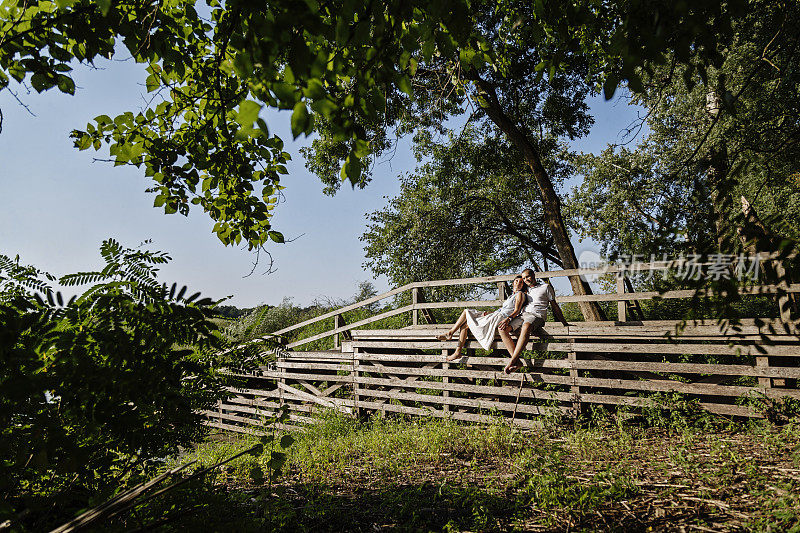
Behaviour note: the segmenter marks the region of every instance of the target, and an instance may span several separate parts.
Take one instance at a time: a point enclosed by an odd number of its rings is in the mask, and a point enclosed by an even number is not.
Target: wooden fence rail
[[[462,308],[470,307],[477,308],[498,307],[506,296],[504,288],[516,275],[505,275],[426,281],[410,283],[356,303],[320,315],[274,332],[270,337],[282,337],[312,324],[334,318],[332,329],[290,342],[287,348],[295,348],[328,337],[334,337],[334,348],[338,347],[340,335],[346,335],[353,330],[381,320],[410,312],[412,325],[420,325],[419,314],[423,315],[429,325],[433,322],[431,311],[435,309]],[[561,270],[534,273],[537,279],[549,280],[553,278],[610,274],[617,274],[617,292],[602,294],[561,296],[557,299],[562,303],[597,302],[617,302],[619,320],[625,323],[628,319],[628,308],[639,313],[638,319],[643,319],[638,302],[655,299],[686,299],[696,295],[694,290],[675,290],[663,292],[649,291],[635,292],[627,275],[651,271],[681,268],[684,263],[680,260],[618,265],[610,265],[600,268]],[[487,285],[496,284],[498,288],[498,299],[475,301],[456,301],[426,302],[421,289],[470,285]],[[411,304],[388,310],[348,324],[343,322],[343,314],[363,308],[407,292],[406,300]],[[739,293],[753,295],[784,295],[788,293],[800,293],[800,284],[784,284],[780,285],[756,285],[741,288]],[[774,255],[763,254],[763,261],[774,260]],[[707,266],[711,263],[696,263],[697,267]]]
[[[532,355],[520,372],[509,375],[502,372],[509,356],[498,339],[486,354],[469,343],[462,359],[446,361],[457,343],[435,340],[449,326],[435,324],[430,313],[434,309],[498,306],[506,295],[510,275],[411,283],[273,333],[278,337],[323,320],[333,318],[333,328],[287,344],[276,352],[276,362],[255,372],[228,372],[237,382],[228,389],[231,396],[203,414],[210,426],[233,431],[258,432],[263,421],[287,405],[291,413],[284,430],[302,430],[322,411],[334,410],[351,417],[372,413],[442,417],[471,422],[507,421],[521,427],[536,427],[544,416],[572,415],[591,406],[638,409],[656,406],[671,408],[675,393],[713,413],[730,416],[757,417],[762,415],[753,406],[786,397],[800,399],[800,330],[780,312],[781,319],[742,319],[734,326],[708,321],[685,323],[672,320],[645,320],[638,301],[656,298],[689,298],[694,291],[635,292],[625,273],[674,268],[676,262],[655,262],[599,268],[536,273],[538,278],[610,273],[617,274],[616,293],[560,297],[559,302],[616,301],[620,320],[613,322],[578,322],[565,326],[548,322],[526,346]],[[425,302],[423,288],[474,285],[497,284],[498,298],[493,300]],[[345,324],[343,314],[408,291],[408,304]],[[401,313],[411,313],[411,325],[401,329],[357,329]],[[800,292],[800,284],[743,287],[741,294],[785,294]],[[297,347],[334,335],[334,351],[294,351]]]
[[[302,429],[320,411],[335,410],[350,417],[371,413],[442,417],[471,422],[506,421],[525,428],[539,426],[542,416],[573,415],[591,405],[635,409],[657,406],[671,408],[672,393],[678,393],[710,412],[727,416],[760,417],[752,402],[775,400],[785,397],[800,399],[800,343],[797,334],[783,330],[779,322],[745,320],[738,330],[722,333],[715,322],[701,322],[687,325],[680,336],[669,337],[679,323],[670,320],[622,324],[585,323],[567,327],[550,323],[527,345],[535,357],[526,359],[523,371],[508,375],[502,371],[508,357],[499,340],[486,355],[477,355],[470,344],[464,358],[450,363],[445,359],[456,343],[433,340],[445,326],[387,330],[355,330],[339,351],[301,352],[279,350],[275,366],[239,376],[243,384],[230,388],[232,396],[215,411],[205,411],[209,425],[235,431],[257,431],[261,421],[283,405],[290,407],[291,417],[286,429]]]

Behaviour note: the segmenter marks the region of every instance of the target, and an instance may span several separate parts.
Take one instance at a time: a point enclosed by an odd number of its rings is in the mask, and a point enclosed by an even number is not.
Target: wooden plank
[[[562,303],[571,302],[627,301],[646,300],[657,298],[664,299],[671,299],[690,298],[694,296],[696,291],[692,289],[685,290],[677,290],[661,292],[653,291],[619,294],[601,294],[570,296],[559,296],[558,301]],[[750,288],[740,288],[739,293],[743,295],[758,295],[775,294],[779,292],[778,286],[774,285],[763,285]],[[793,284],[786,287],[784,290],[789,293],[800,292],[800,284]],[[713,292],[709,290],[708,295],[712,296]]]
[[[348,375],[324,374],[293,372],[281,372],[280,375],[287,380],[310,381],[343,382],[349,383],[352,379],[352,377]]]
[[[343,327],[345,325],[344,320],[341,314],[337,314],[333,317],[334,321],[334,329],[338,329]],[[333,348],[338,349],[340,345],[340,333],[333,334]]]
[[[422,310],[427,309],[460,308],[473,308],[498,307],[502,305],[503,301],[493,300],[480,300],[478,301],[460,301],[438,302],[430,302],[418,303],[414,305],[414,308]]]
[[[627,302],[632,305],[632,310],[635,311],[634,318],[638,320],[645,320],[644,314],[638,300],[634,300],[633,302]],[[633,293],[635,292],[634,288],[628,276],[623,276],[625,288],[628,292]]]
[[[290,386],[284,383],[279,383],[278,387],[287,392],[302,399],[316,403],[320,405],[350,414],[352,414],[352,410],[344,405],[340,400],[331,398],[321,398]]]
[[[270,408],[277,409],[281,406],[275,402],[264,402],[243,398],[230,398],[226,401],[230,404],[231,403],[244,405]],[[314,404],[302,403],[285,403],[284,405],[292,411],[305,414],[312,414],[314,411]]]
[[[300,426],[280,423],[274,423],[267,425],[260,424],[258,420],[251,418],[239,416],[235,415],[224,414],[220,416],[225,420],[238,422],[261,428],[270,428],[274,427],[278,429],[292,431],[300,429]],[[219,416],[217,413],[212,411],[213,417]]]
[[[642,327],[649,328],[673,328],[677,325],[682,324],[684,320],[676,319],[666,319],[664,320],[634,320],[626,322],[614,321],[571,322],[571,326],[585,326],[591,328],[603,328],[609,326],[627,327],[637,329]],[[764,327],[771,326],[782,331],[786,324],[778,319],[766,317],[739,318],[740,325],[745,327],[756,326],[756,321]],[[686,320],[686,328],[699,327],[719,327],[719,322],[715,319]],[[399,330],[389,329],[373,329],[369,330],[356,330],[356,335],[398,332],[403,332],[414,335],[414,329],[403,329]],[[433,331],[447,330],[449,326],[442,324],[424,325],[415,328],[425,330],[429,329]],[[555,326],[560,327],[560,323],[551,323]],[[787,333],[794,330],[788,328]]]
[[[389,317],[404,313],[412,310],[413,306],[411,304],[397,309],[385,312],[379,314],[353,323],[347,326],[337,328],[306,338],[294,342],[287,345],[287,348],[292,348],[298,346],[345,331],[346,330],[368,324]]]
[[[568,353],[569,376],[572,382],[570,389],[571,394],[576,398],[572,405],[573,409],[579,414],[581,411],[581,393],[580,386],[577,385],[577,378],[579,377],[577,367],[577,356],[576,352],[572,351]]]
[[[341,314],[352,310],[357,309],[403,292],[411,288],[416,285],[410,283],[356,303],[348,305],[324,314],[288,327],[284,328],[273,333],[272,335],[279,335],[325,319],[333,317],[337,314]]]
[[[338,384],[330,385],[329,387],[322,391],[322,395],[325,396],[329,396],[334,392],[335,392],[346,385],[346,383],[336,383]]]
[[[360,366],[360,356],[361,356],[359,348],[353,347],[352,351],[353,365],[354,371],[351,375],[354,408],[353,409],[355,416],[360,419],[362,415],[362,412],[360,404],[360,388],[358,384],[359,371],[356,369]]]
[[[618,316],[618,320],[623,321],[623,322],[627,321],[627,312],[626,308],[625,301],[621,300],[618,300],[617,305]],[[617,274],[616,280],[616,284],[617,294],[621,295],[625,293],[624,274]]]
[[[319,360],[329,362],[324,360],[343,360],[341,361],[349,360],[349,355],[344,354],[340,351],[286,351],[284,354],[283,360],[288,361],[302,361]]]
[[[225,423],[209,420],[203,420],[203,425],[217,429],[238,433],[259,436],[263,436],[268,434],[251,426],[241,426],[229,424],[223,424]]]
[[[270,417],[280,414],[280,408],[269,408],[265,409],[248,405],[244,405],[240,402],[231,402],[223,405],[223,410],[252,414]],[[299,417],[305,422],[312,422],[308,415],[313,414],[312,405],[291,404],[283,404],[290,408],[289,417]]]
[[[236,403],[246,405],[257,406],[267,408],[278,409],[280,406],[279,402],[275,402],[271,401],[261,400],[257,398],[249,398],[242,396],[233,396],[235,397],[230,397],[225,400],[225,405],[232,403]],[[220,401],[219,406],[224,405]]]
[[[507,281],[506,281],[496,283],[498,292],[498,301],[501,302],[500,305],[509,297],[512,291]]]
[[[436,323],[436,319],[431,309],[421,308],[417,307],[428,325],[432,325]],[[416,300],[413,300],[413,303],[417,304],[426,303],[426,300],[424,296],[424,292],[420,289],[413,289],[418,291]]]
[[[585,402],[592,403],[620,405],[626,405],[636,407],[650,407],[657,406],[652,399],[644,397],[616,396],[610,395],[586,394],[582,396]],[[701,401],[697,403],[704,409],[715,414],[756,418],[762,418],[763,416],[747,407],[742,406]]]
[[[446,358],[441,355],[403,354],[371,353],[359,353],[360,361],[386,361],[410,363],[439,363],[446,362]],[[464,363],[468,364],[472,363],[476,364],[503,365],[507,362],[507,358],[479,357],[463,357],[457,361],[457,364]]]
[[[264,397],[279,398],[280,396],[280,392],[277,388],[272,390],[247,388],[243,387],[239,387],[225,386],[224,389],[230,392],[238,394],[248,394],[260,396]]]
[[[749,376],[795,378],[800,378],[800,368],[794,367],[771,367],[764,365],[739,365],[687,363],[634,362],[605,360],[581,360],[575,362],[575,369],[642,371],[668,373],[677,373],[716,374],[734,376]]]
[[[800,398],[800,390],[792,389],[764,389],[752,387],[722,385],[699,383],[686,383],[665,379],[660,381],[627,379],[584,377],[546,374],[527,374],[536,382],[557,384],[573,387],[581,387],[608,388],[638,391],[667,392],[671,391],[694,394],[739,397],[755,391],[777,398],[783,395]],[[435,390],[445,390],[483,394],[497,394],[513,396],[517,393],[513,386],[495,387],[426,381],[410,383],[398,379],[376,378],[360,376],[357,381],[362,384],[391,387],[416,388]],[[494,372],[464,371],[450,369],[446,373],[451,377],[459,376],[460,372],[470,372],[472,378],[497,379],[506,382],[518,382],[525,375],[519,373],[494,377]],[[545,396],[552,391],[539,391],[532,393],[526,390],[523,397],[566,400],[573,399],[572,394],[557,392],[551,397]],[[576,364],[584,363],[580,359]]]
[[[390,404],[386,403],[362,401],[361,404],[363,408],[379,411],[395,412],[420,416],[431,416],[441,418],[452,418],[452,419],[483,423],[497,423],[499,420],[490,416],[471,413],[453,412],[447,413],[437,409],[429,409]],[[521,427],[534,429],[535,428],[541,428],[541,422],[536,420],[532,420],[516,419],[513,424]]]
[[[756,358],[756,367],[762,371],[769,368],[769,357],[760,356]],[[759,377],[758,381],[760,387],[765,388],[770,388],[772,385],[772,380],[768,377]]]
[[[446,384],[439,382],[428,381],[407,383],[403,380],[365,377],[359,376],[356,381],[362,385],[368,385],[390,387],[423,389],[432,390],[446,390],[498,396],[507,396],[514,397],[518,394],[516,388],[510,387],[450,383]],[[571,401],[572,397],[571,393],[552,391],[545,391],[537,389],[523,389],[521,397],[535,399]]]
[[[442,374],[442,383],[446,386],[450,384],[450,378],[448,374],[450,367],[450,363],[444,362],[442,365],[441,376]],[[450,397],[450,392],[449,388],[445,387],[443,390],[442,395],[445,399]],[[450,403],[445,403],[443,409],[446,413],[450,411]],[[447,356],[449,352],[446,350],[442,350],[442,355]]]
[[[419,324],[419,313],[417,305],[419,302],[419,287],[414,287],[411,291],[411,302],[413,309],[411,312],[411,325],[415,326]]]
[[[256,408],[232,404],[228,404],[222,408],[228,411],[232,411],[236,413],[243,413],[263,417],[260,422],[264,424],[264,419],[273,417],[279,412],[274,410],[264,410]],[[289,419],[292,420],[305,423],[311,423],[314,421],[311,417],[299,415],[292,413],[288,413]],[[227,419],[228,415],[235,416],[230,413],[224,413],[220,414],[216,411],[206,410],[201,410],[197,412],[213,418],[217,416]],[[251,419],[255,422],[259,422],[259,419]],[[273,422],[266,422],[267,426]]]
[[[733,376],[763,376],[779,378],[800,378],[800,367],[764,367],[744,365],[642,362],[577,359],[568,359],[559,360],[537,359],[523,359],[526,368],[532,372],[543,369],[571,369],[570,376],[577,377],[571,370],[618,370],[634,372],[655,372],[679,374],[717,374]],[[491,379],[518,382],[523,374],[515,373],[507,376],[502,370],[442,369],[428,369],[413,367],[374,367],[361,364],[356,370],[374,373],[375,369],[380,369],[383,373],[400,375],[435,376],[451,378]]]
[[[299,383],[302,386],[312,394],[319,397],[323,396],[322,392],[318,388],[304,380],[300,380]]]
[[[325,363],[303,362],[298,362],[288,361],[276,363],[277,368],[295,369],[302,370],[320,370],[343,371],[352,371],[352,362],[350,358],[346,362],[338,363]]]
[[[784,396],[800,398],[800,390],[792,389],[764,389],[756,387],[699,383],[687,383],[670,380],[657,381],[651,380],[625,380],[609,378],[580,377],[576,379],[577,384],[586,387],[620,389],[631,391],[666,392],[676,392],[690,394],[720,396],[737,398],[756,392],[775,399]],[[542,381],[549,382],[564,381],[558,379],[564,376],[546,376],[542,376]]]
[[[454,378],[502,380],[516,383],[522,379],[522,373],[504,374],[503,369],[507,360],[501,360],[497,364],[498,370],[486,370],[453,368],[441,369],[426,369],[415,367],[384,367],[387,373],[391,373],[399,375],[435,376]],[[572,363],[567,360],[552,360],[536,359],[531,361],[532,365],[528,366],[528,370],[545,369],[564,369],[572,367]],[[365,365],[359,365],[356,370],[370,372],[372,367]]]
[[[667,343],[579,342],[574,343],[564,342],[543,342],[535,338],[525,347],[529,350],[535,350],[565,353],[572,352],[634,353],[641,354],[696,354],[742,356],[800,356],[800,344],[786,345],[740,344],[729,345],[722,344]],[[359,348],[412,349],[429,350],[450,348],[456,341],[412,341],[408,342],[384,341],[359,341],[354,341]],[[492,346],[501,349],[501,342],[497,339]],[[397,355],[397,360],[402,360],[402,356]]]
[[[366,397],[373,397],[438,404],[443,407],[456,406],[460,406],[478,409],[489,410],[496,409],[502,411],[507,411],[511,412],[515,410],[520,413],[539,415],[547,414],[548,410],[548,406],[541,405],[517,404],[510,402],[504,402],[483,398],[470,398],[448,397],[405,392],[386,391],[371,389],[362,389],[362,395]],[[559,411],[566,412],[566,409],[560,408]]]

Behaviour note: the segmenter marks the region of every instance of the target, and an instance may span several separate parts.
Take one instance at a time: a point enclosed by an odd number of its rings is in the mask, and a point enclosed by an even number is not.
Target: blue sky
[[[0,254],[20,255],[21,261],[57,275],[100,267],[99,244],[109,236],[132,248],[148,238],[154,241],[148,248],[168,251],[174,260],[162,270],[161,278],[168,283],[176,281],[215,299],[232,294],[231,304],[243,307],[278,303],[287,295],[298,304],[305,305],[320,297],[351,298],[359,281],[371,280],[379,290],[389,289],[386,279],[375,279],[361,267],[364,259],[360,237],[366,225],[365,214],[382,208],[389,197],[399,193],[398,175],[416,167],[407,144],[401,144],[394,155],[376,165],[373,183],[363,190],[352,190],[346,184],[335,197],[324,196],[320,182],[306,170],[299,149],[306,141],[291,142],[288,115],[276,113],[266,115],[271,131],[283,137],[293,158],[284,181],[286,201],[277,208],[273,223],[292,243],[270,246],[277,271],[264,276],[265,264],[259,265],[251,276],[245,277],[251,270],[254,254],[240,248],[224,247],[211,232],[212,223],[200,210],[184,217],[152,208],[153,196],[143,191],[149,184],[140,170],[93,162],[93,158],[106,156],[108,152],[79,152],[72,147],[69,132],[101,114],[113,115],[143,106],[142,67],[130,61],[106,61],[99,69],[77,68],[75,77],[78,88],[75,97],[51,91],[43,94],[16,92],[35,116],[19,105],[8,91],[0,92],[0,106],[4,116],[0,147]],[[606,102],[600,96],[590,102],[596,123],[589,136],[574,143],[575,148],[587,152],[599,152],[609,143],[619,142],[624,129],[636,116],[636,110],[620,99]],[[574,240],[577,253],[593,244]]]

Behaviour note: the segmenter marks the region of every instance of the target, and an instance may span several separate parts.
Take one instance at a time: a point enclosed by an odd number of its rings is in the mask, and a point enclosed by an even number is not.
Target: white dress
[[[466,309],[466,321],[470,331],[482,347],[488,351],[495,337],[499,323],[513,313],[515,306],[515,300],[519,290],[508,298],[499,309],[483,316],[483,312],[473,309]]]

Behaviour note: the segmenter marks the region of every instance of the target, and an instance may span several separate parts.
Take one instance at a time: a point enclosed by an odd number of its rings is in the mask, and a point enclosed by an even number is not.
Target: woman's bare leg
[[[466,322],[467,310],[465,309],[461,314],[456,322],[450,330],[446,334],[437,336],[437,339],[441,341],[447,341],[451,340],[454,334],[461,328],[466,326]]]
[[[510,335],[510,329],[502,329],[498,328],[498,331],[506,349],[509,353],[510,357],[514,353],[516,345]]]
[[[447,361],[452,361],[460,358],[463,349],[467,341],[469,331],[468,326],[465,322],[461,327],[458,346],[453,354],[447,357]]]

